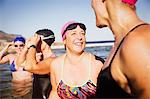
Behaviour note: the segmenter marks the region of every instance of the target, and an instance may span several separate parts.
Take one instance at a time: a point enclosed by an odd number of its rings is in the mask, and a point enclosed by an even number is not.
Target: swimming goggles
[[[40,35],[41,39],[44,40],[52,38],[56,38],[54,37],[56,36],[52,35],[45,37],[42,35]]]

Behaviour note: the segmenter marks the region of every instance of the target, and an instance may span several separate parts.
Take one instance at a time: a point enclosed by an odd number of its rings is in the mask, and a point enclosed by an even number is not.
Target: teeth
[[[76,43],[75,44],[79,46],[83,44],[80,42]]]

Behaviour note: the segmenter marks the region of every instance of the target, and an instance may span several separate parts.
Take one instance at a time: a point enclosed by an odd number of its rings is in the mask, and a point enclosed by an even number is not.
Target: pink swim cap
[[[136,5],[134,4],[138,1],[136,0],[122,0],[122,2],[132,5]]]
[[[66,32],[65,31],[68,26],[74,23],[78,23],[74,21],[70,21],[66,23],[65,23],[64,27],[63,25],[61,32],[63,42],[66,36]]]

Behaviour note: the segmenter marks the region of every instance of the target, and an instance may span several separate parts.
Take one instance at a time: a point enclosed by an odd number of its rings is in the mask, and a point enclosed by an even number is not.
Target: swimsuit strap
[[[92,79],[91,78],[91,72],[92,60],[92,54],[89,53],[90,59],[88,67],[89,68],[88,73],[88,80]]]
[[[121,45],[126,37],[133,31],[140,26],[144,25],[148,25],[148,23],[142,23],[137,25],[133,28],[124,36],[116,50],[111,60],[109,65],[111,65],[113,60],[115,57]]]
[[[10,65],[10,70],[13,72],[17,71],[16,70],[14,61],[14,59]]]
[[[62,62],[61,69],[61,80],[63,80],[64,82],[63,76],[64,72],[63,74],[63,69],[65,62],[66,58],[66,54],[65,53],[63,64]]]

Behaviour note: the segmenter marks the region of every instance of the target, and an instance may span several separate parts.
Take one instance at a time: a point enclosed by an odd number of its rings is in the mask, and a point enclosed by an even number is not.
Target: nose
[[[81,40],[83,39],[83,35],[80,33],[78,33],[77,37],[80,41]]]

